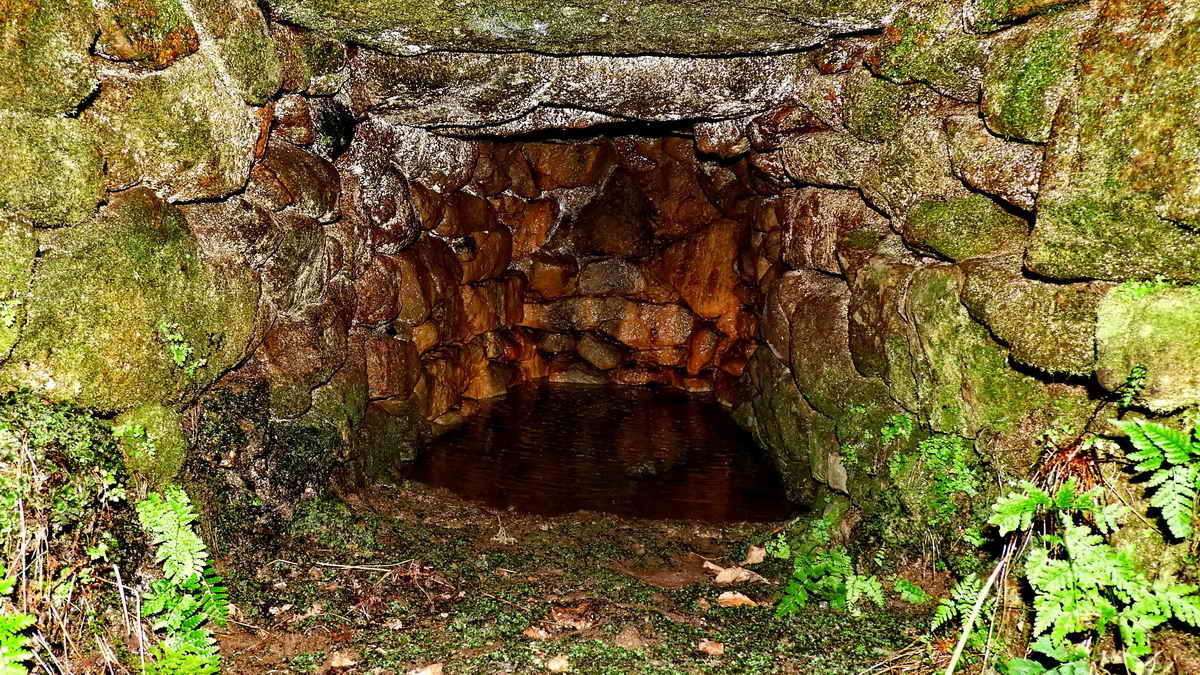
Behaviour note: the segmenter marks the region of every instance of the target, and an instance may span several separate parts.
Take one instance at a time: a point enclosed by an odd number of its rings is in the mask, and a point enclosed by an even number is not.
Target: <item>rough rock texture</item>
[[[251,0],[181,0],[194,20],[201,39],[201,50],[207,52],[221,73],[247,103],[260,104],[267,102],[279,90],[281,83],[281,67],[266,23],[256,4]]]
[[[120,2],[97,2],[97,19],[101,31],[95,48],[99,55],[110,60],[132,62],[142,67],[156,70],[166,67],[178,59],[196,52],[199,48],[199,36],[181,0],[124,0]]]
[[[1200,18],[1187,3],[1171,4],[1160,11],[1147,11],[1152,2],[1109,3],[1082,42],[1090,65],[1081,71],[1077,85],[1066,98],[1055,120],[1038,198],[1039,215],[1027,255],[1027,266],[1040,274],[1061,279],[1091,278],[1121,280],[1162,276],[1182,281],[1200,280],[1200,181],[1200,129],[1193,123],[1200,108],[1200,96],[1195,85],[1200,63],[1197,58]]]
[[[25,322],[28,306],[28,291],[38,242],[29,223],[14,219],[0,219],[0,366],[6,361],[18,339]]]
[[[217,69],[203,57],[181,60],[168,69],[147,75],[118,72],[107,73],[101,94],[83,115],[82,122],[94,130],[107,166],[106,182],[110,190],[118,190],[141,183],[153,189],[169,201],[186,201],[224,196],[243,187],[249,174],[257,131],[253,115],[234,94],[221,86]]]
[[[1143,289],[1120,286],[1110,291],[1099,304],[1096,333],[1097,345],[1097,377],[1107,389],[1114,390],[1123,384],[1135,366],[1142,365],[1147,371],[1146,385],[1140,396],[1141,402],[1153,411],[1168,412],[1200,402],[1200,291],[1195,287],[1160,287]]]
[[[59,115],[75,110],[97,85],[95,66],[88,53],[96,34],[93,4],[84,0],[4,0],[0,6],[0,83],[0,110],[10,110],[43,115]]]
[[[76,225],[90,217],[103,195],[103,162],[93,137],[75,119],[45,118],[0,112],[0,140],[6,149],[5,171],[0,174],[0,216],[26,218],[41,226]]]
[[[72,399],[103,410],[121,411],[147,402],[179,402],[195,394],[244,357],[253,334],[259,286],[248,270],[214,266],[203,259],[181,213],[142,188],[121,193],[91,223],[64,231],[50,241],[33,278],[26,325],[21,341],[0,378],[40,388],[57,399]],[[181,366],[172,357],[170,345],[185,345],[191,349]],[[187,366],[207,360],[189,372]]]
[[[602,0],[578,0],[569,5],[532,0],[520,0],[500,7],[482,0],[428,3],[409,0],[355,0],[333,3],[311,0],[273,0],[270,4],[275,15],[288,22],[302,25],[345,41],[351,41],[402,54],[439,50],[456,51],[524,51],[557,54],[584,53],[702,55],[759,53],[791,50],[814,45],[831,35],[878,28],[891,7],[873,0],[756,2],[750,5],[722,0],[704,0],[686,5],[662,0],[641,0],[617,6]]]

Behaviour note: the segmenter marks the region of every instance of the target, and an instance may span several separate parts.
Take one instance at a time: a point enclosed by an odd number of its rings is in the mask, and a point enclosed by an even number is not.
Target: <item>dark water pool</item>
[[[463,497],[497,507],[547,515],[586,510],[649,518],[713,521],[769,521],[786,519],[797,511],[787,500],[779,477],[751,439],[711,397],[648,388],[534,383],[513,389],[504,397],[485,402],[480,412],[458,428],[440,437],[410,468],[409,478],[449,489]]]

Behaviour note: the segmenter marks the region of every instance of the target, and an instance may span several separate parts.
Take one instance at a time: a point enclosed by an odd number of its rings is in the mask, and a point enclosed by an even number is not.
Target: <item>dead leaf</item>
[[[522,632],[523,635],[532,640],[545,640],[550,637],[550,633],[538,626],[530,626]]]
[[[325,669],[333,669],[350,668],[358,664],[358,660],[353,652],[334,652],[325,663]]]
[[[630,650],[637,650],[646,646],[646,643],[635,626],[627,626],[624,630],[615,637],[614,642],[617,646]]]
[[[568,657],[565,655],[560,655],[552,658],[546,662],[546,668],[551,672],[561,673],[569,671],[571,666]]]
[[[758,604],[743,594],[738,592],[727,591],[719,595],[717,599],[717,605],[724,607],[753,606],[757,606]]]
[[[765,548],[760,546],[750,546],[747,551],[746,558],[741,564],[744,565],[753,565],[761,563],[765,560]]]
[[[700,639],[696,650],[709,656],[723,656],[725,649],[723,643],[705,639]]]
[[[735,567],[723,568],[710,562],[705,561],[704,566],[705,570],[715,575],[714,582],[719,585],[727,585],[750,582],[757,583],[769,583],[764,577],[752,571],[739,567]]]
[[[439,663],[428,665],[422,668],[414,669],[407,672],[406,675],[442,675],[443,669],[443,664]]]

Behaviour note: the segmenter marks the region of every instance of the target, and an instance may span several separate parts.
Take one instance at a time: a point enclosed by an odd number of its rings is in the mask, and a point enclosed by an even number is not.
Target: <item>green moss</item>
[[[124,426],[136,429],[122,445],[126,466],[148,481],[152,489],[160,487],[172,481],[182,468],[186,455],[187,444],[183,436],[181,415],[177,411],[152,402],[119,415],[114,421],[115,429]]]
[[[95,138],[76,119],[40,118],[18,114],[0,116],[0,141],[6,149],[6,166],[0,177],[0,215],[23,217],[40,226],[77,225],[91,216],[102,196],[104,165],[97,151]]]
[[[884,32],[883,37],[869,58],[872,69],[881,76],[898,83],[923,82],[947,96],[966,101],[978,101],[984,55],[979,37],[962,32],[958,5],[946,4],[935,8],[909,8],[901,13]]]
[[[125,0],[119,3],[104,3],[97,11],[101,31],[96,50],[109,57],[133,62],[142,67],[153,69],[165,68],[177,59],[195,52],[199,46],[199,39],[190,19],[178,0]]]
[[[844,91],[846,102],[842,117],[847,130],[859,139],[872,142],[881,142],[896,136],[912,112],[912,103],[910,93],[906,88],[884,79],[871,76],[868,71],[862,70],[849,80]]]
[[[993,254],[1006,249],[1015,250],[1021,249],[1028,233],[1028,226],[1023,220],[1011,215],[989,198],[975,193],[964,197],[926,200],[917,203],[909,212],[904,224],[904,234],[907,243],[953,260],[961,260]]]
[[[118,412],[143,403],[185,401],[242,358],[253,330],[257,308],[258,286],[248,269],[220,269],[202,260],[181,214],[142,188],[119,194],[88,226],[59,232],[34,274],[25,336],[5,370],[3,378],[42,388],[55,397]],[[197,358],[207,358],[207,366],[190,378],[174,363],[156,325],[161,320],[179,324],[184,339],[195,348]]]
[[[1024,29],[996,43],[989,58],[984,79],[984,117],[990,129],[1001,136],[1043,143],[1049,139],[1052,120],[1061,96],[1073,80],[1076,60],[1079,54],[1077,33],[1071,28],[1052,28],[1038,24]]]
[[[1137,6],[1122,6],[1102,15],[1094,32],[1089,33],[1087,67],[1080,71],[1077,85],[1065,99],[1043,167],[1038,216],[1026,263],[1035,272],[1060,278],[1147,279],[1160,274],[1175,281],[1200,281],[1200,190],[1195,158],[1200,156],[1200,131],[1193,122],[1200,103],[1195,81],[1200,65],[1200,21],[1173,16],[1182,10],[1174,7],[1163,14],[1142,12]]]
[[[979,32],[989,32],[1002,29],[1006,25],[1034,16],[1053,13],[1070,6],[1082,4],[1083,0],[978,0],[974,7],[974,15],[969,19],[972,29]]]
[[[28,223],[19,220],[0,218],[0,365],[4,364],[19,338],[24,325],[27,308],[29,286],[37,245],[37,241],[32,228]]]
[[[1097,372],[1100,383],[1110,390],[1118,389],[1134,366],[1142,365],[1147,371],[1146,385],[1136,401],[1154,411],[1168,412],[1200,402],[1200,287],[1172,287],[1164,285],[1147,293],[1130,292],[1129,288],[1116,287],[1104,297],[1098,308],[1097,339]]]
[[[89,53],[94,35],[94,19],[92,3],[85,0],[0,0],[0,15],[5,18],[0,24],[0,109],[52,116],[57,116],[74,110],[97,85],[95,67]]]
[[[163,71],[144,76],[122,75],[109,78],[99,97],[82,115],[83,122],[95,131],[108,167],[108,187],[119,190],[139,182],[166,195],[169,201],[193,200],[222,196],[244,187],[253,157],[257,129],[252,111],[226,89],[217,70],[204,58],[186,59]]]
[[[193,0],[191,4],[198,24],[203,27],[214,43],[215,53],[239,94],[248,103],[259,105],[266,103],[279,90],[281,83],[281,66],[265,20],[255,3],[250,0]]]

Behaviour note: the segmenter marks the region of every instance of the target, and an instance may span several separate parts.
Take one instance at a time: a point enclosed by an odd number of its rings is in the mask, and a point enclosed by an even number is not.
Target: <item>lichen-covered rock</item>
[[[28,292],[37,245],[37,239],[30,224],[18,219],[0,218],[0,366],[5,362],[19,338],[27,314]]]
[[[1141,283],[1116,286],[1100,302],[1097,312],[1097,375],[1101,384],[1111,391],[1119,389],[1136,365],[1146,369],[1145,386],[1137,399],[1139,403],[1157,412],[1167,412],[1200,403],[1200,287],[1175,287],[1165,284]]]
[[[251,171],[247,193],[252,201],[275,211],[288,207],[299,213],[322,222],[328,222],[336,219],[340,185],[336,169],[327,160],[286,143],[273,143]]]
[[[1004,32],[992,42],[984,75],[982,112],[988,127],[1000,136],[1035,142],[1046,142],[1050,136],[1051,124],[1061,98],[1072,87],[1080,53],[1080,37],[1095,15],[1087,9],[1038,20]]]
[[[160,201],[147,189],[121,192],[86,226],[56,232],[40,260],[33,280],[26,329],[0,379],[33,386],[58,399],[68,399],[103,410],[118,411],[149,402],[173,403],[188,399],[243,358],[253,335],[259,288],[249,269],[232,266],[218,267],[203,259],[180,211]]]
[[[1032,211],[1037,193],[1044,150],[1035,144],[1007,142],[988,131],[978,114],[949,115],[944,122],[953,174],[976,190],[1005,201],[1027,211]]]
[[[869,165],[861,180],[860,186],[864,196],[873,205],[894,218],[903,218],[917,202],[932,199],[944,200],[966,197],[971,194],[952,173],[946,141],[946,136],[939,119],[929,116],[919,116],[910,119],[898,136],[884,144],[877,160]]]
[[[108,73],[99,96],[81,117],[85,124],[95,130],[108,170],[106,179],[109,189],[116,190],[140,184],[150,187],[168,201],[189,201],[223,196],[243,188],[250,169],[258,130],[251,110],[225,88],[219,73],[205,57],[180,60],[168,69],[146,75],[121,72]]]
[[[1038,216],[1025,264],[1038,274],[1065,279],[1091,278],[1117,280],[1162,276],[1181,281],[1200,280],[1200,157],[1200,127],[1194,123],[1200,113],[1200,92],[1195,85],[1200,74],[1200,18],[1189,3],[1166,5],[1151,2],[1110,3],[1081,44],[1088,66],[1080,72],[1077,85],[1062,103],[1048,147],[1038,203]]]
[[[0,88],[0,109],[46,115],[59,115],[75,110],[97,85],[95,66],[88,52],[96,35],[93,4],[84,0],[2,0],[0,4]]]
[[[831,131],[788,136],[778,154],[787,178],[797,183],[836,187],[856,187],[860,185],[863,177],[878,159],[881,146],[860,139],[846,132]]]
[[[156,70],[164,68],[178,59],[196,52],[199,47],[199,38],[192,22],[180,0],[123,0],[119,2],[105,1],[97,2],[97,17],[101,33],[95,49],[101,57],[117,61],[132,62],[141,67]]]
[[[397,479],[403,464],[415,459],[430,435],[428,423],[422,417],[412,402],[397,400],[373,401],[366,409],[365,419],[357,430],[353,460],[362,477],[372,481]]]
[[[517,133],[553,128],[581,128],[603,121],[639,120],[662,121],[682,119],[735,117],[758,113],[795,96],[806,62],[798,55],[747,57],[711,60],[648,56],[630,57],[598,56],[555,57],[533,54],[438,53],[420,56],[397,57],[363,49],[354,57],[349,92],[354,114],[361,117],[369,111],[385,111],[404,124],[443,129],[456,133]],[[541,107],[568,114],[547,117],[532,114]]]
[[[0,174],[0,216],[27,218],[38,226],[78,225],[92,215],[104,192],[104,164],[97,150],[94,137],[74,119],[32,117],[24,114],[0,113],[0,143],[5,149],[5,168]]]
[[[126,466],[156,487],[166,484],[178,475],[184,464],[188,446],[182,427],[182,416],[175,410],[157,403],[147,403],[124,413],[115,418],[113,422],[118,437],[123,437],[119,430],[124,426],[130,427],[131,434],[122,444]]]
[[[884,30],[880,40],[866,57],[867,62],[876,74],[898,83],[923,82],[942,94],[961,101],[974,102],[979,100],[985,52],[979,36],[965,33],[962,28],[962,7],[960,2],[906,3]]]
[[[997,253],[1001,251],[1022,249],[1029,229],[1024,221],[1010,214],[986,196],[975,194],[945,199],[928,199],[917,202],[905,217],[903,233],[906,242],[917,249],[931,252],[953,261],[963,260]]]
[[[875,255],[847,275],[851,293],[848,309],[848,343],[855,368],[866,377],[879,377],[887,384],[890,396],[908,410],[920,410],[922,394],[918,389],[909,342],[912,336],[905,313],[905,299],[912,276],[918,267],[913,261],[886,255]]]
[[[964,8],[963,17],[967,26],[972,30],[978,32],[989,32],[998,30],[1009,24],[1017,23],[1030,17],[1055,12],[1073,5],[1082,4],[1085,0],[969,0]]]
[[[936,97],[923,87],[916,85],[899,85],[881,77],[874,76],[865,68],[860,68],[845,78],[843,87],[844,105],[841,111],[841,121],[847,131],[860,140],[875,143],[886,141],[898,135],[910,117],[916,114],[929,111]]]
[[[190,5],[192,15],[200,28],[201,48],[218,64],[218,68],[247,103],[262,104],[271,99],[281,86],[281,66],[267,23],[254,0],[183,0]]]
[[[326,96],[336,94],[349,77],[346,49],[342,43],[312,32],[280,24],[271,24],[270,30],[276,48],[281,70],[281,87],[284,91],[302,93],[313,96]]]
[[[768,203],[759,213],[759,221],[767,228],[779,227],[781,233],[779,261],[788,269],[815,269],[831,274],[841,274],[836,254],[836,244],[845,232],[862,228],[883,230],[887,227],[885,219],[870,208],[855,191],[808,188],[782,195]]]
[[[833,422],[813,410],[805,401],[791,377],[790,371],[770,350],[760,349],[754,355],[738,384],[737,405],[733,411],[734,419],[753,434],[759,445],[767,450],[782,477],[790,498],[799,501],[811,495],[815,488],[812,468],[813,456],[821,456],[826,449],[837,445]]]
[[[962,264],[965,275],[961,298],[971,315],[988,327],[995,336],[1009,346],[1011,359],[1047,372],[1089,376],[1095,367],[1096,310],[1102,291],[1094,284],[1050,284],[1026,278],[1021,273],[1019,261],[991,261],[981,260]]]
[[[400,54],[434,51],[529,52],[555,54],[642,54],[707,55],[765,53],[792,50],[815,45],[831,35],[879,28],[892,6],[873,0],[788,0],[749,5],[729,0],[701,0],[684,4],[663,0],[641,0],[615,5],[607,0],[574,0],[569,5],[541,0],[521,0],[500,6],[486,0],[429,3],[410,0],[270,0],[274,17],[325,33],[343,41],[367,45]]]

